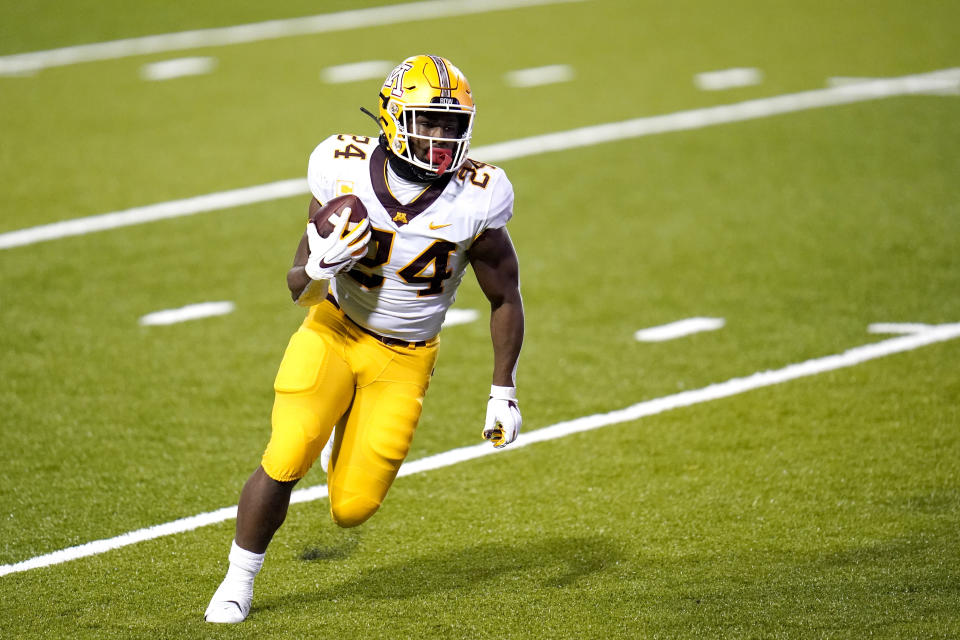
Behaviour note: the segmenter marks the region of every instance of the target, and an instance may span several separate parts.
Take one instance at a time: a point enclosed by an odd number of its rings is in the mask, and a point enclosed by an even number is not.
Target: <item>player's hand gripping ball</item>
[[[314,280],[329,279],[342,270],[350,267],[366,253],[371,236],[366,209],[360,199],[352,195],[345,195],[333,199],[312,213],[307,228],[309,255],[305,268],[308,275]]]
[[[348,194],[331,199],[312,214],[310,220],[316,227],[321,237],[326,238],[334,231],[335,223],[331,220],[331,216],[337,216],[337,221],[344,210],[349,209],[349,222],[341,234],[345,235],[356,228],[356,224],[360,223],[368,217],[367,211],[362,201],[356,195]]]

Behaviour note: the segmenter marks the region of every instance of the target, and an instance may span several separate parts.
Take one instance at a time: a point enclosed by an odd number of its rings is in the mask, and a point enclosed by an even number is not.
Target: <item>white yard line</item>
[[[321,72],[321,79],[325,82],[333,84],[340,84],[372,79],[383,79],[394,68],[395,62],[380,60],[374,60],[337,65],[325,68]]]
[[[938,71],[825,89],[820,89],[662,115],[587,127],[490,145],[477,150],[476,157],[496,162],[554,151],[559,151],[611,142],[621,142],[625,139],[678,131],[691,130],[819,108],[843,105],[898,96],[923,93],[933,86],[941,86],[946,79],[960,78],[960,67]]]
[[[929,87],[924,91],[919,93],[925,95],[930,95],[953,96],[960,95],[960,77],[943,78],[939,83],[931,83]],[[863,77],[852,77],[839,76],[828,78],[827,83],[829,87],[836,87],[872,81],[877,78]]]
[[[429,20],[518,8],[586,1],[582,0],[429,0],[416,2],[240,25],[163,34],[9,55],[0,57],[0,75],[24,75],[47,68],[188,49],[240,44],[289,37]]]
[[[919,323],[873,323],[868,326],[868,332],[874,334],[909,334],[921,332],[931,329],[934,325]]]
[[[575,148],[676,131],[689,130],[824,107],[848,104],[903,95],[924,93],[932,86],[943,86],[944,82],[960,78],[960,67],[933,72],[753,100],[737,103],[586,127],[478,147],[471,152],[471,156],[491,163]],[[0,234],[0,250],[115,228],[305,194],[309,192],[305,178],[295,178],[261,185],[138,207],[110,213],[52,223]]]
[[[694,83],[697,88],[707,91],[714,91],[756,85],[761,83],[763,79],[763,73],[757,68],[732,68],[730,69],[698,73],[694,77]]]
[[[217,67],[217,59],[212,57],[187,57],[155,62],[143,65],[140,70],[141,78],[147,81],[162,81],[177,78],[211,73]]]
[[[574,78],[574,71],[571,66],[563,64],[545,66],[509,71],[504,76],[505,82],[510,86],[521,88],[525,88],[570,81]]]
[[[646,342],[658,342],[667,341],[701,332],[717,330],[723,327],[725,323],[724,318],[711,318],[697,317],[690,318],[659,326],[639,330],[635,332],[634,337],[637,341]]]
[[[306,178],[297,178],[227,191],[219,192],[144,206],[82,218],[73,219],[0,234],[0,249],[4,249],[57,239],[172,218],[219,210],[294,196],[302,195],[309,192]]]
[[[479,317],[479,311],[472,309],[449,309],[442,325],[443,328],[470,323],[476,321]]]
[[[733,396],[753,390],[856,365],[878,358],[915,349],[960,337],[960,323],[934,326],[924,331],[853,348],[844,352],[789,365],[778,370],[757,372],[751,375],[643,402],[612,412],[587,416],[522,434],[511,446],[503,450],[494,449],[487,443],[456,449],[405,463],[397,476],[408,476],[503,452],[508,452],[525,446],[607,426],[633,421],[675,409]],[[201,527],[236,518],[236,505],[123,534],[113,538],[100,540],[46,554],[9,565],[0,565],[0,576],[58,564],[103,553],[139,542],[194,530]],[[327,487],[323,485],[294,491],[291,502],[300,503],[327,497]]]
[[[152,312],[141,317],[139,323],[145,326],[160,326],[174,324],[192,320],[229,314],[235,310],[235,303],[228,301],[217,301],[192,304],[183,307]]]

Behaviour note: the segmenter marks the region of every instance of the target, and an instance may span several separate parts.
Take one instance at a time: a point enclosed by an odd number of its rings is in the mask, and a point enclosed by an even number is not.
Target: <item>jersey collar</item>
[[[371,181],[376,197],[398,227],[408,223],[417,215],[421,213],[434,203],[444,190],[452,177],[452,173],[446,174],[433,182],[416,198],[410,203],[405,205],[396,200],[390,191],[387,182],[386,173],[387,155],[381,146],[377,146],[373,151],[369,167]]]

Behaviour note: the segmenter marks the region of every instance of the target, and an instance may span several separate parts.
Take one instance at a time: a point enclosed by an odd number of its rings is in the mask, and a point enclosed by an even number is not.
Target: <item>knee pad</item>
[[[380,503],[362,495],[355,495],[348,498],[337,500],[331,498],[331,517],[338,526],[345,528],[355,527],[365,522],[379,509]]]

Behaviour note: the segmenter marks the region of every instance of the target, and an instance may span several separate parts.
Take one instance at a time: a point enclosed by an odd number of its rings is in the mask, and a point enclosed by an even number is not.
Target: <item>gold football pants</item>
[[[334,447],[328,470],[328,485],[332,519],[340,526],[349,527],[363,523],[377,511],[408,452],[421,413],[422,403],[436,361],[438,338],[419,346],[389,346],[362,330],[329,300],[312,307],[307,317],[288,344],[275,381],[275,401],[272,414],[272,434],[261,463],[267,475],[280,482],[303,478],[336,428]]]

